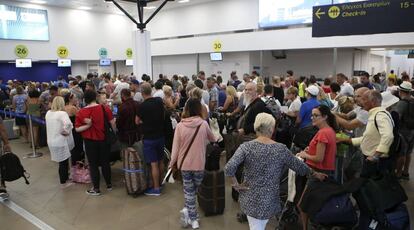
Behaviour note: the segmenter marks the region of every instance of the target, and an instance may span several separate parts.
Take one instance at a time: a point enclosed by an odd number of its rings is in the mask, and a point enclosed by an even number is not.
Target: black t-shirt
[[[142,124],[143,138],[146,139],[156,139],[160,138],[164,136],[164,121],[165,111],[162,99],[160,98],[157,97],[153,98],[149,98],[140,104],[138,111],[138,117],[142,120]]]

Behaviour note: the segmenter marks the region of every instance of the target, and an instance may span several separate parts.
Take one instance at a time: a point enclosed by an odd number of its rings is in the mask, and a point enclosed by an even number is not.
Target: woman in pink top
[[[181,169],[183,180],[183,186],[185,203],[184,207],[181,211],[181,220],[184,227],[191,225],[193,229],[199,228],[199,224],[198,221],[199,217],[196,206],[196,192],[203,179],[204,175],[206,146],[208,141],[214,142],[217,140],[211,131],[206,121],[201,118],[202,114],[202,106],[199,99],[189,99],[184,108],[181,121],[176,127],[174,136],[170,166],[171,168],[177,161],[178,165],[178,168]],[[189,150],[184,160],[184,156],[187,149]],[[197,132],[192,144],[190,143]]]

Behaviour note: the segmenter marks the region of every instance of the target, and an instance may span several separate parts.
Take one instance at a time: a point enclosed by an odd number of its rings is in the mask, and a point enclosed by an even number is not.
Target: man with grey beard
[[[245,108],[239,120],[238,125],[238,130],[240,135],[244,135],[255,134],[254,129],[254,123],[257,115],[263,112],[271,114],[271,111],[267,108],[265,103],[262,101],[257,93],[257,87],[255,83],[251,82],[246,84],[244,91],[244,100]]]

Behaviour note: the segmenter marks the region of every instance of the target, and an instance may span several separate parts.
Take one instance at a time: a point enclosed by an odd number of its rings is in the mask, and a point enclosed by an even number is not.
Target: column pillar
[[[151,41],[150,31],[145,31],[135,30],[133,33],[134,52],[133,55],[134,64],[133,68],[134,74],[137,78],[142,80],[141,78],[143,74],[147,74],[148,75],[152,78],[152,64]]]

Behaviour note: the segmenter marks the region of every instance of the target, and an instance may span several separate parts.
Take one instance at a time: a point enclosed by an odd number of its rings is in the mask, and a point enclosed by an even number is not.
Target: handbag
[[[107,114],[103,105],[101,105],[104,116],[104,121],[105,137],[105,141],[111,144],[115,144],[117,141],[118,140],[116,135],[114,131],[109,123],[109,121],[107,117]]]
[[[344,194],[332,197],[325,203],[320,211],[316,213],[312,220],[320,224],[342,224],[346,225],[351,226],[355,225],[358,220],[356,211],[355,210],[349,197],[349,194]]]
[[[91,183],[91,180],[90,173],[88,165],[85,165],[84,162],[80,161],[78,161],[75,165],[71,167],[71,178],[73,182],[87,184]]]
[[[175,180],[182,181],[181,168],[190,149],[196,137],[201,126],[201,123],[197,128],[194,135],[193,136],[188,147],[187,148],[184,154],[183,160],[182,161],[179,167],[178,165],[178,161],[173,165],[172,170],[172,175],[174,179]]]

